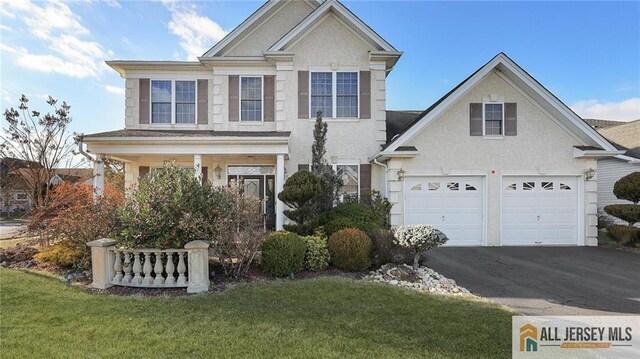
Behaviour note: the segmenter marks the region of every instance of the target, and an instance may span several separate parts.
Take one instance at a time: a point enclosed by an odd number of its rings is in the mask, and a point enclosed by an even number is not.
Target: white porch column
[[[278,199],[277,195],[283,190],[284,184],[284,173],[285,169],[284,164],[284,155],[277,155],[276,170],[275,196],[276,194],[275,203],[276,225],[276,230],[283,230],[284,218],[284,206],[283,202]]]
[[[94,191],[94,199],[95,199],[103,195],[104,191],[105,184],[104,175],[104,163],[102,155],[98,155],[94,164],[94,175],[93,179]]]
[[[194,154],[194,165],[195,175],[196,179],[197,179],[201,178],[202,172],[202,155],[198,154]]]

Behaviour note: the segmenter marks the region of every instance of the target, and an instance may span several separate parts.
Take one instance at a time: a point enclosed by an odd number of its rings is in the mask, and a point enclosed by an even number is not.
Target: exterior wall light
[[[222,169],[219,165],[217,165],[214,170],[214,173],[217,179],[221,179]]]
[[[402,181],[404,179],[405,175],[405,171],[401,168],[401,169],[397,171],[397,177],[399,181]]]

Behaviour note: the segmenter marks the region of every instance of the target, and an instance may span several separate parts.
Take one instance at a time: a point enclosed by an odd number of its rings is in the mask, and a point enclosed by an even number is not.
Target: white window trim
[[[357,171],[358,178],[357,193],[358,199],[360,196],[360,192],[361,176],[360,171],[361,173],[361,168],[360,163],[346,162],[343,163],[341,162],[337,163],[332,164],[333,171],[337,174],[337,166],[357,166],[358,172]]]
[[[198,86],[197,79],[171,79],[155,78],[149,80],[149,124],[153,126],[183,126],[188,127],[197,126],[198,122]],[[176,123],[176,89],[175,82],[177,81],[189,81],[195,83],[195,118],[193,123]],[[152,108],[153,103],[152,99],[153,83],[155,81],[171,81],[171,123],[153,123],[153,115]]]
[[[484,138],[493,139],[500,139],[504,138],[505,128],[504,129],[505,121],[505,109],[504,102],[483,102],[482,113],[482,118],[483,136]],[[501,114],[502,114],[501,129],[501,134],[497,135],[493,134],[490,135],[486,134],[486,121],[485,116],[486,114],[485,107],[487,104],[496,105],[501,105],[502,109]]]
[[[332,73],[332,117],[325,117],[323,113],[323,119],[340,120],[344,120],[351,121],[360,119],[360,71],[355,69],[351,70],[350,69],[340,70],[326,70],[319,69],[315,70],[310,70],[308,76],[309,76],[308,81],[309,86],[308,91],[309,97],[308,101],[309,115],[310,120],[315,120],[316,114],[311,113],[312,111],[311,101],[312,97],[312,73],[328,72]],[[357,88],[356,93],[357,99],[356,103],[357,107],[357,117],[337,117],[337,73],[356,73],[357,79]]]
[[[239,123],[248,124],[260,124],[264,123],[264,75],[243,75],[239,76],[238,95],[238,113],[239,111],[238,121]],[[260,97],[261,105],[261,117],[260,121],[252,121],[242,120],[242,106],[241,108],[242,100],[242,78],[261,78],[261,93]]]

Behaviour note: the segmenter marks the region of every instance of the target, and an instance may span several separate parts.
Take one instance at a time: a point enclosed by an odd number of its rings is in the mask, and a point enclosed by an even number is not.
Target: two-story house
[[[328,125],[327,157],[345,183],[341,191],[352,196],[377,188],[392,201],[392,225],[430,223],[446,232],[452,245],[522,245],[531,244],[596,245],[596,157],[616,155],[620,152],[503,53],[499,54],[424,112],[388,117],[386,110],[386,79],[402,54],[337,0],[276,1],[267,2],[195,62],[153,61],[111,61],[107,64],[119,72],[126,82],[126,110],[125,129],[84,136],[89,151],[98,156],[110,156],[124,161],[126,186],[134,186],[138,178],[169,159],[196,169],[196,175],[219,186],[241,179],[246,190],[268,199],[265,210],[271,219],[267,225],[280,230],[284,221],[283,205],[276,197],[288,175],[309,166],[315,114],[321,110]],[[101,176],[96,176],[96,188],[101,189]],[[96,163],[96,173],[101,174],[101,163]]]

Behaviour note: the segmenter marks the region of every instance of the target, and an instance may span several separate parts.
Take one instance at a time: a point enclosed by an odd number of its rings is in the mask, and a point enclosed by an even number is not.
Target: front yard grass
[[[0,358],[38,357],[69,358],[148,358],[277,357],[300,358],[386,357],[395,358],[498,358],[510,356],[511,328],[511,313],[491,304],[455,298],[427,295],[382,285],[339,278],[268,282],[238,285],[223,292],[184,297],[122,297],[91,293],[66,285],[55,278],[0,268]]]

